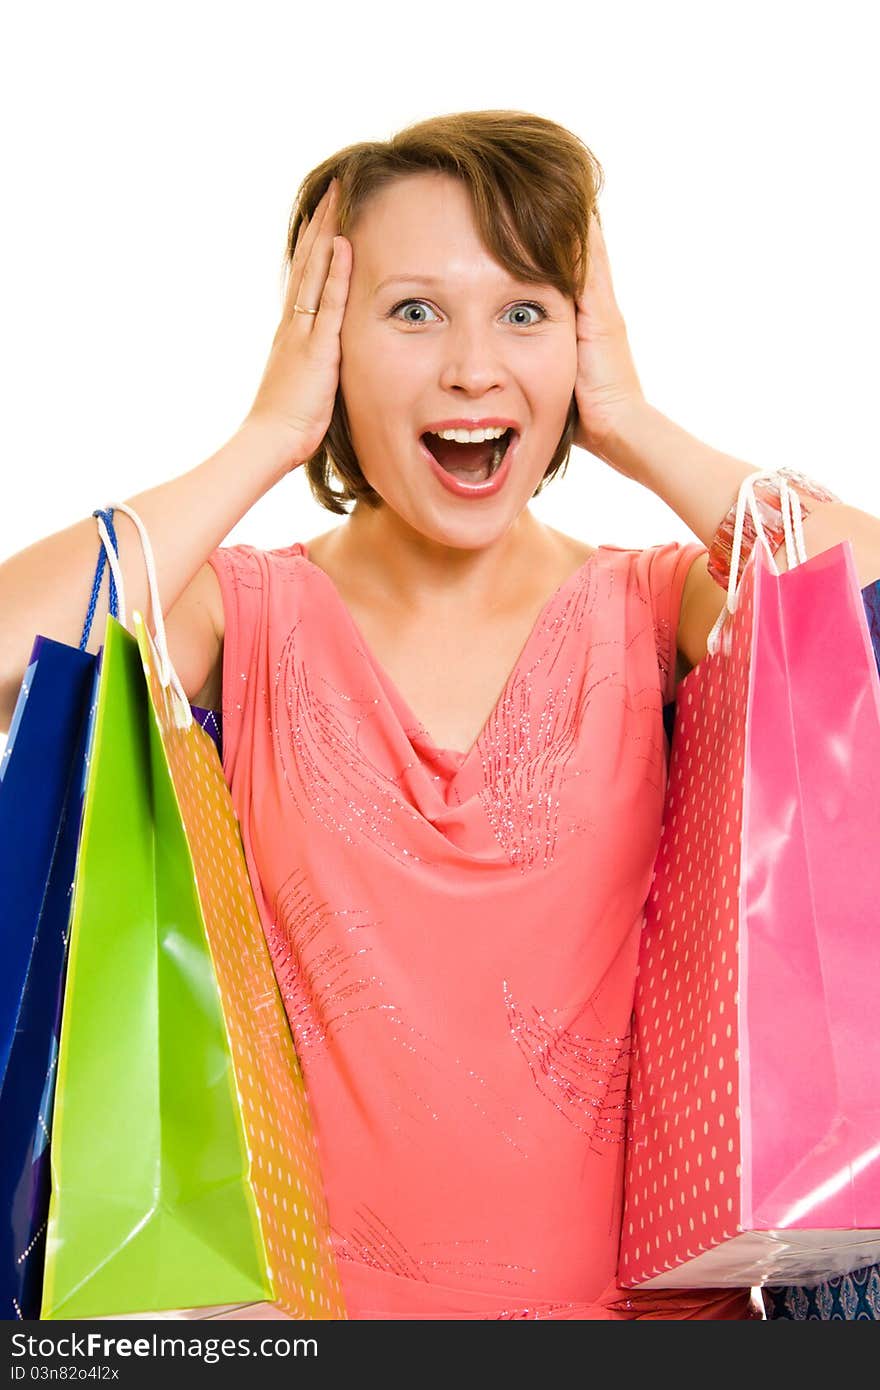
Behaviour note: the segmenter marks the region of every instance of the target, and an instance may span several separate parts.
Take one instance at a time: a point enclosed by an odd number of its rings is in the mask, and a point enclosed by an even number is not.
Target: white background
[[[184,472],[215,451],[242,421],[257,387],[280,312],[279,273],[293,191],[310,168],[346,143],[387,137],[404,124],[456,109],[526,109],[568,125],[596,154],[607,176],[600,204],[615,286],[647,398],[698,437],[763,469],[788,465],[827,483],[845,502],[880,515],[876,418],[880,307],[877,148],[880,119],[872,0],[662,0],[548,0],[524,6],[445,0],[435,7],[375,0],[370,5],[154,0],[145,4],[55,0],[6,12],[0,68],[4,213],[0,223],[2,434],[0,560],[94,509]],[[566,475],[532,504],[539,517],[588,542],[640,546],[692,536],[685,524],[652,494],[576,449]],[[228,538],[270,548],[308,538],[341,521],[316,506],[299,469],[253,509]],[[86,600],[92,575],[71,575]]]
[[[187,470],[215,451],[240,423],[255,393],[280,312],[280,270],[287,220],[297,183],[312,166],[348,142],[387,137],[404,124],[446,111],[500,107],[531,110],[568,126],[592,149],[607,175],[600,204],[616,289],[647,398],[696,436],[763,469],[789,465],[825,482],[846,502],[880,515],[877,435],[878,214],[876,49],[870,36],[876,6],[863,0],[828,3],[557,3],[504,7],[446,0],[442,6],[206,2],[161,0],[147,5],[55,1],[7,12],[0,65],[0,119],[4,131],[2,247],[2,489],[0,558],[104,505]],[[650,492],[576,449],[567,474],[532,505],[539,517],[588,542],[639,546],[692,536],[685,524]],[[230,539],[271,547],[311,537],[339,521],[314,503],[299,469],[240,521]],[[92,575],[77,575],[85,597]]]

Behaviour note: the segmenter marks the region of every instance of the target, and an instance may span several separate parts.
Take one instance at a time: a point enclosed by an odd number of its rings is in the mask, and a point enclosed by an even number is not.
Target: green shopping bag
[[[213,743],[158,677],[163,665],[137,617],[139,645],[119,623],[108,617],[76,875],[53,1121],[52,1184],[41,1317],[63,1319],[273,1301],[292,1318],[344,1318],[303,1084],[247,874],[232,806]],[[210,816],[199,816],[199,797],[212,797]],[[219,863],[224,883],[213,881]]]

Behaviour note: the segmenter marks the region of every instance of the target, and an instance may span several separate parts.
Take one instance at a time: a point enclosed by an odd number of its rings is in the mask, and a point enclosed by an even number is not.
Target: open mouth
[[[467,483],[479,483],[491,478],[501,466],[508,448],[516,432],[511,428],[498,438],[475,443],[461,443],[444,439],[430,432],[421,435],[421,441],[445,471]]]

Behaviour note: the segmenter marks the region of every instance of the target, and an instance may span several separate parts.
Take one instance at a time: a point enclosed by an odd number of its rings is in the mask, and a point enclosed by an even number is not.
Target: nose
[[[492,327],[461,322],[444,336],[443,349],[445,356],[440,382],[443,388],[449,390],[457,388],[475,396],[482,395],[495,386],[503,386],[507,379],[507,371],[500,354],[500,344],[492,339]]]

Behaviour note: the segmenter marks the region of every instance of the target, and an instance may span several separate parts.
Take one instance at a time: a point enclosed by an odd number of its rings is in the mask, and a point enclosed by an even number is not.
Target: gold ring
[[[294,308],[294,312],[300,312],[308,314],[314,315],[318,313],[318,309],[309,309],[299,305],[295,303]]]

